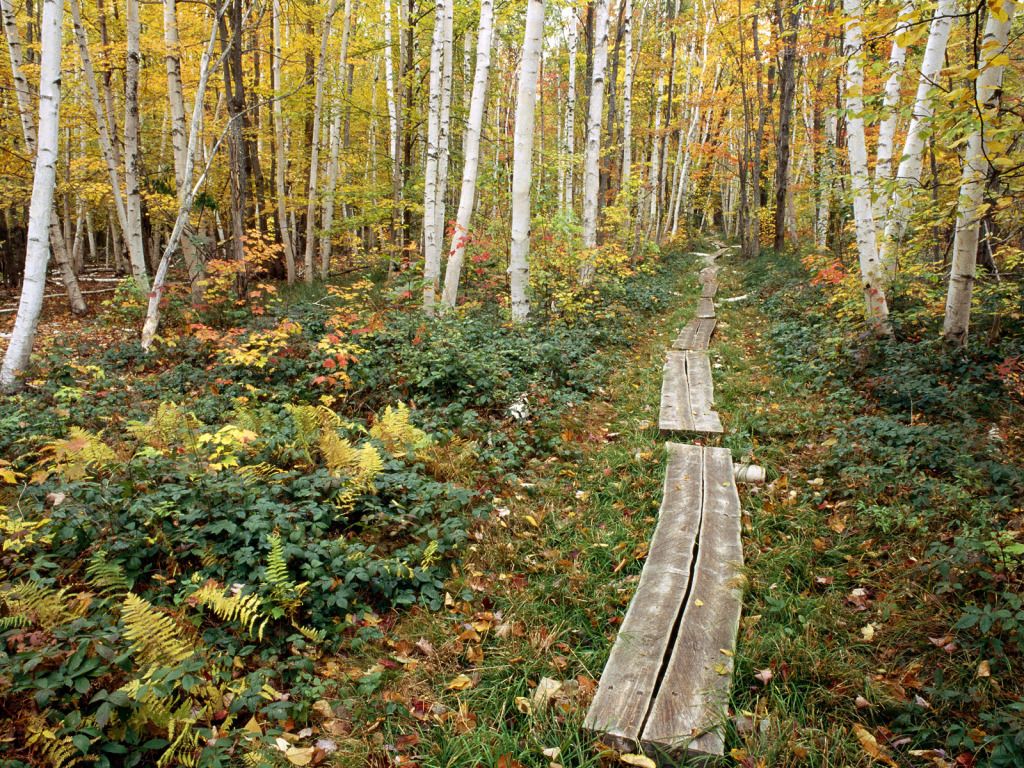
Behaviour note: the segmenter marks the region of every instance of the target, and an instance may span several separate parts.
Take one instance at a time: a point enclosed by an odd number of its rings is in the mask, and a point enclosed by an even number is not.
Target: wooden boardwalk
[[[740,508],[728,449],[669,443],[662,508],[641,578],[620,629],[584,725],[618,750],[633,751],[640,747],[651,753],[722,754],[722,733],[741,603]]]
[[[715,757],[724,755],[724,729],[742,601],[742,546],[740,536],[740,506],[731,456],[727,449],[667,442],[668,458],[661,509],[640,580],[617,636],[584,726],[620,752],[642,751],[674,761],[681,757]],[[700,271],[701,295],[695,317],[684,327],[666,353],[658,427],[664,432],[722,433],[723,427],[714,407],[714,392],[708,348],[716,323],[714,298],[718,288],[716,259],[729,249],[723,248],[714,254],[703,254],[707,266]]]
[[[724,430],[719,417],[713,406],[714,397],[710,363],[707,352],[668,350],[666,356],[662,388],[659,427],[664,432],[686,432],[720,433]]]

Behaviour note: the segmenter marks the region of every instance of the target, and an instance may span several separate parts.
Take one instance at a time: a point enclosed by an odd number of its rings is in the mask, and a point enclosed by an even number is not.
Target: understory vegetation
[[[497,490],[513,485],[525,464],[559,452],[562,415],[591,395],[607,376],[617,350],[669,299],[681,256],[624,269],[627,279],[597,284],[583,301],[602,310],[564,314],[527,327],[513,327],[479,303],[430,321],[408,308],[407,295],[385,292],[368,279],[327,289],[298,303],[269,295],[241,302],[230,280],[181,336],[170,335],[155,356],[127,342],[96,353],[91,328],[77,348],[54,343],[43,362],[46,373],[11,400],[0,421],[3,479],[0,692],[6,767],[47,760],[62,767],[87,760],[97,765],[259,764],[319,762],[338,749],[335,741],[317,746],[302,729],[314,719],[337,725],[337,658],[379,643],[402,610],[440,611],[453,600],[448,582],[472,532],[491,514]],[[360,696],[375,692],[386,669],[371,666],[353,678]],[[132,305],[120,300],[102,322],[115,323]]]

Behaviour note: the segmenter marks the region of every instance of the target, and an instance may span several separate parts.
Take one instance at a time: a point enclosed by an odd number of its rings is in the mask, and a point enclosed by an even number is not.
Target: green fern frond
[[[0,633],[2,633],[14,629],[25,627],[30,623],[27,616],[23,614],[16,614],[16,615],[0,617]]]
[[[269,618],[263,614],[261,599],[257,593],[243,594],[227,596],[220,587],[213,584],[207,584],[198,590],[193,596],[198,603],[208,608],[224,622],[237,622],[243,626],[249,634],[262,641],[264,629]]]
[[[182,628],[169,616],[159,611],[150,602],[130,592],[126,596],[122,611],[122,620],[125,626],[125,636],[132,644],[134,653],[145,666],[175,666],[193,655],[192,645],[183,638]]]
[[[270,550],[268,554],[265,579],[274,591],[294,591],[294,586],[287,568],[287,559],[284,552],[284,545],[279,533],[273,533],[268,536],[268,542],[270,546]]]
[[[86,567],[86,579],[91,586],[97,589],[99,595],[104,596],[124,593],[131,589],[132,585],[125,573],[123,566],[119,563],[107,561],[107,552],[98,549],[91,557]]]
[[[322,644],[326,638],[326,632],[323,630],[319,630],[309,626],[305,625],[294,624],[293,626],[307,639],[316,644]]]

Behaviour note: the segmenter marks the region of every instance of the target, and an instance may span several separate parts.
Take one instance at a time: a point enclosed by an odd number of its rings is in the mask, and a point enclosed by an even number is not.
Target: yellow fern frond
[[[347,439],[340,436],[334,429],[325,431],[320,435],[319,447],[325,463],[329,470],[333,473],[343,473],[351,474],[358,463],[358,452]]]
[[[126,596],[122,611],[122,617],[125,627],[125,636],[132,644],[134,652],[142,664],[148,666],[160,665],[173,667],[193,655],[192,645],[183,637],[182,628],[169,616],[159,611],[150,602],[130,592]]]
[[[358,450],[359,456],[353,479],[355,486],[370,491],[374,491],[374,480],[383,470],[384,466],[382,458],[373,445],[366,443]]]
[[[88,475],[90,471],[107,469],[118,462],[118,456],[99,436],[79,427],[70,427],[67,438],[54,440],[45,444],[39,452],[43,457],[42,462],[47,470],[57,472],[65,481],[73,481],[82,479]]]
[[[283,482],[283,470],[267,462],[263,462],[253,465],[244,465],[237,468],[236,473],[250,483],[259,484],[278,484]]]
[[[312,627],[304,625],[294,624],[293,626],[307,639],[316,644],[322,644],[326,638],[326,632],[323,630],[318,630]]]
[[[24,615],[44,629],[51,630],[69,622],[84,615],[85,607],[83,603],[69,599],[66,588],[56,589],[31,581],[24,581],[8,585],[7,589],[0,592],[0,599],[11,614]]]
[[[400,402],[395,407],[387,406],[383,413],[378,414],[373,425],[370,430],[370,435],[380,441],[392,456],[402,456],[411,450],[415,452],[421,450],[430,444],[430,439],[424,431],[411,424],[410,419],[410,412],[407,406]]]
[[[146,422],[130,422],[126,430],[137,439],[150,447],[163,452],[185,446],[192,446],[196,438],[204,426],[193,413],[174,402],[161,402],[152,417]]]
[[[199,604],[208,608],[222,620],[228,622],[237,622],[243,626],[249,634],[262,641],[263,631],[269,618],[264,615],[262,609],[262,602],[258,594],[252,593],[245,595],[226,595],[218,585],[206,584],[192,596]]]
[[[97,550],[92,556],[86,567],[86,578],[91,587],[95,587],[100,595],[107,595],[127,592],[132,587],[122,567],[119,563],[108,562],[106,553],[102,550]]]

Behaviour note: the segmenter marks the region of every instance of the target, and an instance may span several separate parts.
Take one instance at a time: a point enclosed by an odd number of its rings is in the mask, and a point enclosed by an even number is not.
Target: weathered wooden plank
[[[692,431],[694,427],[689,397],[686,367],[686,352],[670,350],[666,354],[666,359],[663,371],[663,377],[659,415],[659,428],[663,431]]]
[[[702,269],[699,274],[699,282],[703,284],[717,280],[718,267],[713,266],[709,266]]]
[[[697,318],[715,318],[715,308],[714,301],[710,298],[702,297],[698,302]]]
[[[701,297],[710,299],[715,297],[718,289],[718,284],[717,280],[704,283],[702,289]]]
[[[618,633],[583,727],[601,734],[606,742],[623,751],[635,751],[662,670],[675,625],[688,589],[704,493],[702,478],[703,451],[700,447],[669,442],[666,446],[668,454],[663,496],[659,517],[637,588]]]
[[[676,350],[682,350],[695,349],[697,343],[697,336],[703,321],[695,318],[689,321],[680,332],[672,344],[672,348]]]
[[[719,415],[714,411],[714,392],[710,361],[706,353],[699,351],[686,351],[686,377],[691,419],[694,431],[714,433],[719,433],[723,431]]]
[[[646,749],[674,753],[687,752],[692,755],[722,755],[724,750],[722,727],[725,721],[742,600],[742,548],[740,538],[740,508],[729,450],[721,448],[704,448],[704,480],[702,521],[691,589],[670,658],[643,731],[642,741]]]
[[[707,350],[709,346],[711,336],[715,328],[717,321],[713,318],[705,318],[699,320],[700,324],[694,337],[692,349],[703,350]]]

